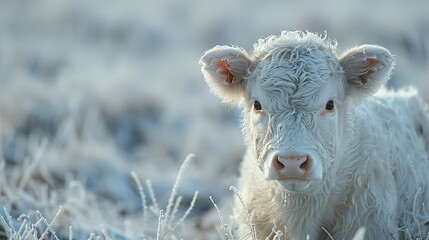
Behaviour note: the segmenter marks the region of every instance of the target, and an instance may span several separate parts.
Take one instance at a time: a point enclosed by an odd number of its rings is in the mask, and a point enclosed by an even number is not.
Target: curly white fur
[[[271,36],[255,44],[252,55],[237,47],[219,46],[205,52],[200,61],[205,79],[214,93],[226,102],[240,106],[243,110],[243,135],[248,148],[241,169],[240,188],[258,238],[262,239],[271,234],[274,224],[281,230],[285,230],[286,239],[305,239],[307,235],[312,239],[327,238],[326,230],[335,239],[350,239],[360,228],[365,227],[367,239],[396,239],[424,237],[428,234],[428,207],[424,204],[429,203],[429,109],[412,89],[395,92],[382,89],[388,80],[394,67],[394,60],[389,51],[380,46],[364,45],[353,48],[338,56],[336,52],[336,42],[310,32],[282,32],[280,36]],[[304,181],[279,179],[272,180],[272,158],[280,151],[302,151],[313,158],[314,171],[320,171],[321,179]],[[246,213],[239,202],[235,208],[240,233],[245,234],[250,231]],[[329,100],[334,101],[335,109],[329,111],[324,108]],[[255,101],[261,102],[262,110],[255,111],[253,105]]]

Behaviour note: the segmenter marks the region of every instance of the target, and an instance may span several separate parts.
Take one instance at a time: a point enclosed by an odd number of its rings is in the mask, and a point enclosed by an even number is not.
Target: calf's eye
[[[253,105],[254,110],[259,111],[263,110],[262,109],[262,107],[259,101],[255,100],[254,104]]]
[[[325,110],[330,111],[332,111],[334,108],[334,101],[333,100],[329,100],[326,105],[325,108]]]

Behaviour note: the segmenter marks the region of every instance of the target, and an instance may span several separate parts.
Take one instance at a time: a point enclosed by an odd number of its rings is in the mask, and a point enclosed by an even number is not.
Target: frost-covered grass
[[[145,192],[138,176],[134,171],[131,175],[136,184],[141,198],[142,206],[142,215],[139,221],[140,225],[137,231],[128,228],[127,223],[125,227],[125,232],[118,231],[110,228],[111,226],[101,225],[97,228],[93,229],[83,226],[79,223],[74,224],[71,222],[68,227],[68,239],[79,239],[100,239],[98,238],[111,239],[179,239],[176,235],[181,233],[177,229],[184,221],[191,211],[195,204],[198,195],[198,191],[196,191],[188,208],[179,219],[178,212],[182,198],[178,193],[180,180],[185,169],[188,164],[194,156],[190,154],[182,164],[172,188],[168,203],[165,208],[160,208],[153,189],[150,180],[146,180],[146,189],[152,203],[148,206]],[[12,216],[13,212],[17,210],[12,206],[4,206],[3,211],[0,215],[0,236],[2,239],[6,237],[11,240],[32,239],[65,239],[67,226],[63,221],[69,218],[69,212],[75,210],[65,203],[65,209],[60,205],[58,210],[54,215],[51,220],[47,220],[43,215],[40,210],[30,210],[26,213],[23,213],[16,218]],[[8,186],[4,185],[3,191],[8,192],[25,192],[24,186]],[[40,204],[40,199],[31,199],[33,204]],[[15,197],[19,199],[21,197],[10,194],[6,197],[12,198]],[[20,178],[30,180],[31,176],[25,175]],[[86,208],[87,214],[91,214],[92,208]],[[4,164],[2,164],[0,171],[4,174]],[[78,226],[77,233],[73,226],[73,225]],[[106,207],[103,211],[110,211]],[[59,231],[57,234],[54,226]],[[3,178],[4,183],[8,183]]]
[[[250,50],[255,39],[284,30],[307,30],[327,33],[338,40],[344,48],[363,43],[376,43],[384,46],[396,55],[397,65],[392,81],[392,87],[414,83],[423,94],[428,86],[429,66],[429,17],[427,13],[429,2],[420,0],[412,4],[395,1],[386,2],[338,1],[291,2],[279,1],[269,4],[258,1],[144,1],[110,1],[100,0],[30,1],[0,1],[0,213],[1,217],[0,240],[6,235],[27,236],[40,239],[44,233],[48,239],[109,239],[154,239],[158,237],[183,239],[239,239],[229,218],[235,193],[228,188],[235,184],[241,158],[244,150],[236,111],[223,106],[209,91],[203,80],[198,63],[201,53],[217,44],[237,44]],[[180,184],[172,190],[180,166],[189,153],[195,153],[195,157],[182,174]],[[222,224],[209,196],[213,199],[222,215]]]

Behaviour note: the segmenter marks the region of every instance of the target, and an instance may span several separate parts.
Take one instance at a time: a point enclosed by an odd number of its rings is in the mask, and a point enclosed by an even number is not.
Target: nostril
[[[276,160],[272,162],[274,162],[273,164],[276,170],[280,171],[281,170],[285,168],[285,165],[280,161],[280,157],[279,156],[274,159]]]
[[[304,157],[304,159],[302,163],[302,164],[298,167],[304,171],[307,171],[310,167],[310,159],[308,157]]]

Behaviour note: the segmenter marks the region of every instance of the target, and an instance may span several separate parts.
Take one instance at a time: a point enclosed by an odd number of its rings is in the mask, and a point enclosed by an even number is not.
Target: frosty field
[[[239,112],[235,109],[222,105],[205,84],[198,63],[202,52],[218,44],[240,45],[251,52],[253,43],[259,38],[285,30],[306,30],[325,33],[338,40],[340,51],[362,43],[378,44],[388,48],[395,56],[397,65],[389,84],[391,88],[413,85],[428,102],[429,83],[429,1],[404,2],[398,1],[352,1],[345,5],[342,1],[306,2],[217,1],[105,1],[99,0],[31,1],[0,1],[0,239],[151,239],[226,239],[218,214],[209,197],[214,200],[222,213],[225,222],[229,223],[229,213],[235,196],[229,186],[235,186],[244,146],[240,131]],[[186,168],[180,170],[185,159],[189,160]],[[180,171],[180,181],[174,185]]]

